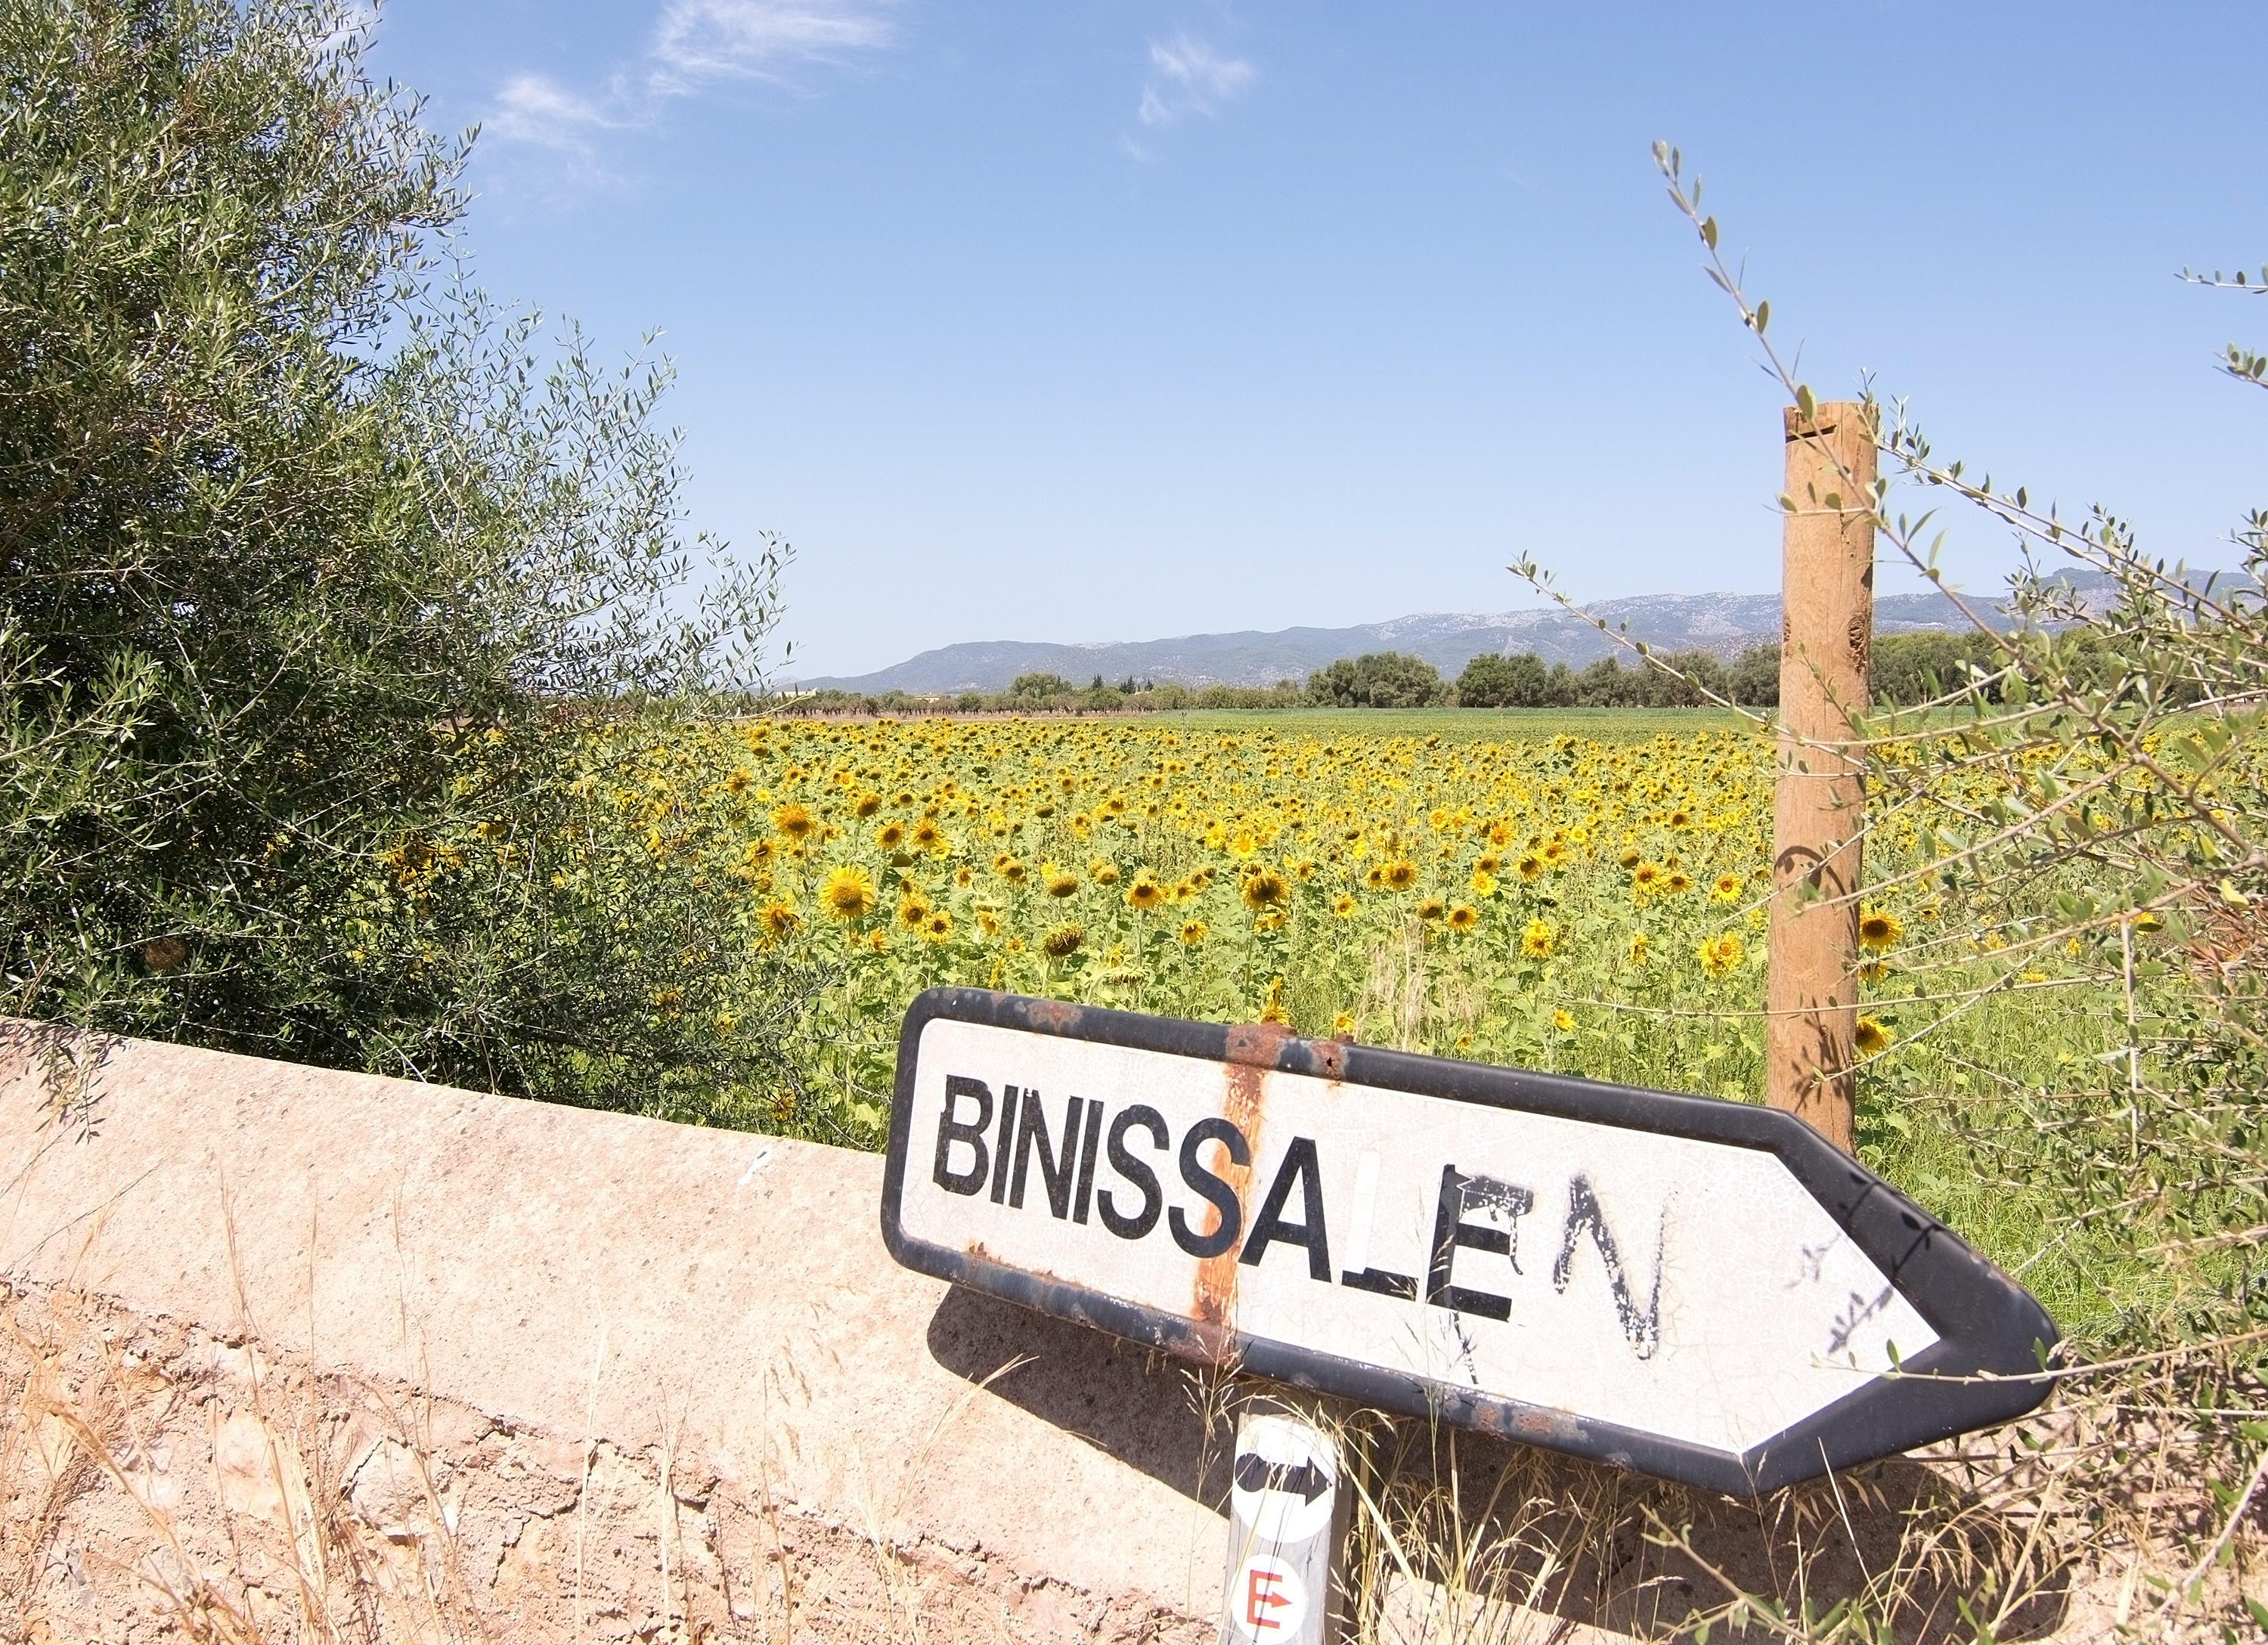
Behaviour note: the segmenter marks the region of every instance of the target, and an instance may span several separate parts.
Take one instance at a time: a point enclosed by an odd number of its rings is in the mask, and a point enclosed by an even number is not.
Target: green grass
[[[1454,741],[1532,741],[1565,734],[1606,741],[1644,741],[1660,734],[1684,737],[1700,730],[1738,730],[1749,723],[1737,714],[1719,709],[1624,709],[1594,708],[1497,709],[1350,709],[1311,708],[1287,710],[1194,710],[1105,717],[1109,723],[1186,727],[1193,730],[1243,733],[1273,729],[1288,735],[1438,736]]]

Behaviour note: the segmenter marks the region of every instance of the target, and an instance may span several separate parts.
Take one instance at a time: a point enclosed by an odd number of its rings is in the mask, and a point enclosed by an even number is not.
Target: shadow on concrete
[[[1486,1641],[1540,1645],[1580,1625],[1649,1640],[1690,1639],[1740,1591],[1817,1618],[1846,1603],[1889,1628],[1898,1645],[1965,1645],[1978,1636],[1957,1602],[1984,1603],[1993,1639],[2016,1642],[2051,1634],[2068,1612],[2071,1563],[2045,1539],[2027,1539],[2034,1522],[2016,1495],[2005,1508],[1949,1483],[1947,1471],[1895,1458],[1745,1502],[1462,1430],[1366,1413],[1358,1417],[1368,1490],[1383,1517],[1359,1536],[1354,1564],[1379,1640]],[[938,1363],[974,1384],[1023,1355],[1031,1361],[992,1382],[988,1391],[1217,1511],[1226,1505],[1233,1399],[1265,1387],[1220,1383],[1184,1364],[1083,1326],[954,1287],[932,1315],[926,1342]]]
[[[1223,1454],[1233,1435],[1233,1422],[1217,1413],[1210,1423],[1202,1413],[1206,1379],[1185,1363],[1071,1322],[1054,1318],[955,1286],[939,1304],[927,1330],[927,1346],[936,1362],[969,1383],[980,1383],[1020,1356],[1031,1361],[992,1382],[988,1391],[1185,1495],[1218,1509],[1226,1499],[1227,1473]]]

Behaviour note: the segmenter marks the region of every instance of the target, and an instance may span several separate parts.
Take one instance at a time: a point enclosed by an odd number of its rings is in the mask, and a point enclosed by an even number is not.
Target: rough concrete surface
[[[1204,1435],[1179,1370],[1094,1333],[1046,1321],[898,1269],[879,1237],[880,1159],[846,1151],[126,1040],[85,1051],[77,1070],[41,1066],[57,1043],[18,1025],[0,1074],[0,1271],[20,1285],[65,1286],[301,1358],[313,1373],[343,1373],[411,1389],[515,1430],[600,1441],[628,1457],[674,1447],[748,1501],[770,1501],[880,1544],[920,1540],[984,1553],[1017,1572],[1141,1608],[1207,1611],[1220,1578],[1226,1530],[1197,1494]]]

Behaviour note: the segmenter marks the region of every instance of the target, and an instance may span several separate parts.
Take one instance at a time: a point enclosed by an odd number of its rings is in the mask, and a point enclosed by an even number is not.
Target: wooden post
[[[1769,942],[1767,1089],[1771,1105],[1793,1112],[1847,1153],[1853,1147],[1858,905],[1849,899],[1859,882],[1865,800],[1862,756],[1844,750],[1852,735],[1848,713],[1866,708],[1873,621],[1873,487],[1876,475],[1876,424],[1863,402],[1818,403],[1808,419],[1795,406],[1785,409],[1786,496],[1795,506],[1785,515],[1779,760],[1774,802],[1773,885]]]

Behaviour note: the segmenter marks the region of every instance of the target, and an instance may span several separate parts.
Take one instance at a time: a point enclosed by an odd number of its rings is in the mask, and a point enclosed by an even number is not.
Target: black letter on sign
[[[1097,1206],[1103,1224],[1112,1235],[1125,1240],[1139,1240],[1154,1228],[1160,1213],[1162,1197],[1158,1180],[1150,1166],[1130,1153],[1124,1139],[1131,1129],[1147,1132],[1158,1149],[1167,1147],[1171,1137],[1164,1118],[1153,1107],[1138,1104],[1126,1108],[1113,1118],[1108,1134],[1108,1153],[1112,1168],[1142,1193],[1141,1210],[1130,1217],[1118,1212],[1112,1194],[1107,1187],[1097,1195]]]
[[[937,1184],[955,1194],[972,1195],[983,1189],[990,1157],[983,1136],[992,1115],[993,1097],[987,1085],[976,1080],[958,1075],[948,1075],[936,1148],[933,1179]],[[974,1163],[965,1173],[951,1169],[948,1152],[954,1142],[965,1142],[974,1149]],[[978,1104],[975,1117],[964,1123],[954,1118],[957,1100],[963,1095],[973,1096]]]
[[[1462,1221],[1469,1209],[1486,1208],[1502,1211],[1513,1223],[1532,1208],[1534,1197],[1528,1190],[1482,1176],[1466,1177],[1450,1164],[1442,1173],[1428,1274],[1426,1301],[1434,1305],[1501,1321],[1509,1318],[1510,1301],[1501,1295],[1458,1287],[1451,1282],[1454,1250],[1459,1246],[1506,1256],[1518,1272],[1511,1231]]]
[[[1035,1138],[1051,1213],[1059,1221],[1068,1216],[1083,1100],[1076,1096],[1068,1098],[1060,1155],[1052,1145],[1038,1091],[1027,1088],[1024,1092],[1008,1205],[1012,1208],[1022,1208],[1031,1154]]]
[[[999,1130],[994,1152],[993,1169],[989,1198],[991,1203],[1000,1204],[1005,1201],[1010,1172],[1019,1103],[1019,1089],[1012,1084],[1004,1087]]]
[[[1311,1278],[1328,1283],[1330,1278],[1323,1203],[1315,1143],[1302,1136],[1292,1140],[1239,1258],[1243,1265],[1258,1265],[1269,1243],[1280,1241],[1306,1247]],[[1302,1222],[1288,1224],[1281,1215],[1296,1179],[1304,1186]]]
[[[1079,1151],[1079,1165],[1072,1220],[1079,1224],[1087,1224],[1100,1141],[1103,1106],[1099,1099],[1090,1099],[1087,1103],[1084,1137]]]
[[[1570,1182],[1569,1214],[1551,1278],[1556,1291],[1564,1294],[1571,1280],[1573,1258],[1580,1237],[1587,1233],[1597,1247],[1607,1274],[1620,1323],[1638,1359],[1649,1360],[1659,1347],[1660,1288],[1664,1258],[1663,1242],[1658,1237],[1653,1287],[1646,1309],[1641,1314],[1635,1302],[1618,1248],[1608,1229],[1595,1192],[1586,1177],[1578,1176]]]
[[[1186,1133],[1178,1154],[1182,1180],[1217,1210],[1219,1226],[1211,1235],[1198,1236],[1190,1228],[1180,1206],[1172,1207],[1167,1220],[1174,1239],[1186,1253],[1201,1259],[1210,1259],[1233,1248],[1241,1229],[1241,1210],[1236,1196],[1226,1182],[1207,1170],[1198,1160],[1198,1148],[1208,1140],[1222,1143],[1231,1164],[1241,1167],[1249,1164],[1249,1144],[1240,1130],[1225,1118],[1215,1117],[1198,1121]]]

